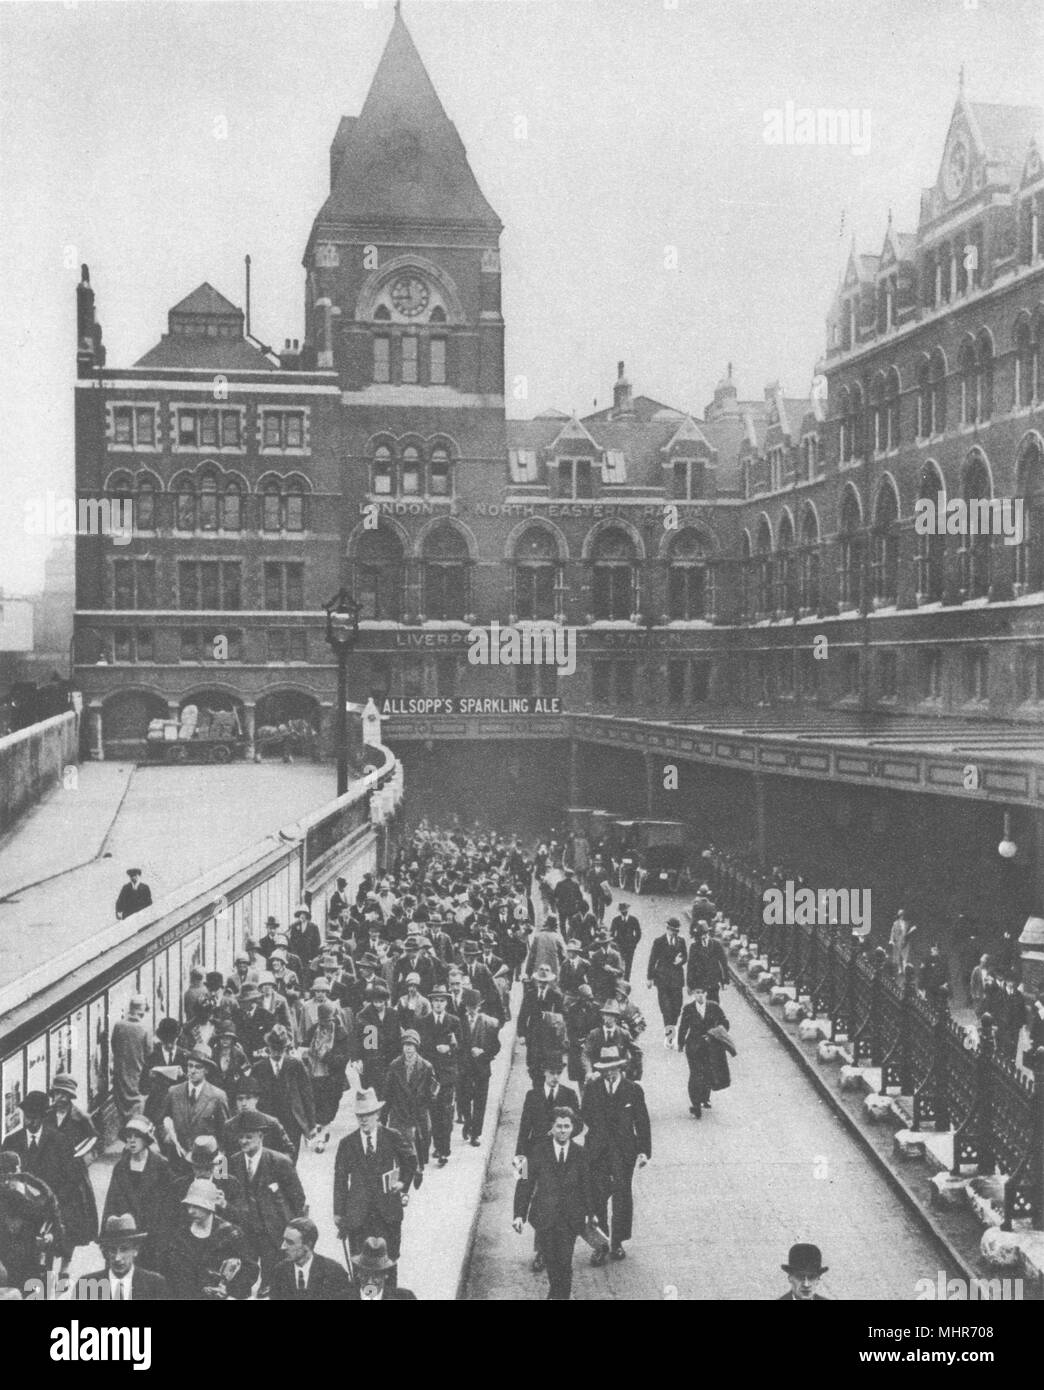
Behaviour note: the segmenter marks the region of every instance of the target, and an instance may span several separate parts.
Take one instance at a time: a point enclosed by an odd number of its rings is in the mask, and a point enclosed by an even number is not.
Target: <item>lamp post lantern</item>
[[[324,605],[326,616],[326,639],[337,658],[337,689],[334,734],[337,769],[337,795],[341,796],[347,791],[348,780],[346,704],[347,700],[347,657],[358,639],[360,607],[346,589],[342,589]]]

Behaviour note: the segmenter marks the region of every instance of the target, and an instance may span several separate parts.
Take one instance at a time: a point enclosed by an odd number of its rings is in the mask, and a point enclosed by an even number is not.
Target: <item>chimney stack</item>
[[[631,384],[625,376],[625,364],[622,360],[618,362],[618,374],[613,390],[613,417],[629,417],[634,415]]]

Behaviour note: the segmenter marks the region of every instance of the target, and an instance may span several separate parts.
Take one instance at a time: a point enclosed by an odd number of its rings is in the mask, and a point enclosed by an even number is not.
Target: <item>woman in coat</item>
[[[139,1250],[139,1262],[143,1268],[155,1271],[166,1234],[174,1219],[174,1186],[169,1163],[152,1145],[154,1127],[144,1116],[136,1115],[128,1118],[119,1134],[126,1147],[113,1168],[102,1215],[103,1226],[107,1218],[130,1214],[134,1216],[138,1230],[149,1234]]]
[[[74,1104],[79,1089],[76,1080],[65,1073],[55,1073],[50,1088],[51,1109],[43,1126],[58,1133],[64,1141],[65,1153],[61,1182],[55,1192],[61,1209],[66,1238],[66,1247],[62,1254],[68,1260],[76,1246],[92,1244],[97,1238],[99,1229],[97,1206],[88,1170],[91,1153],[97,1144],[98,1137],[92,1120]]]
[[[213,1059],[217,1072],[212,1079],[227,1095],[230,1109],[234,1110],[236,1094],[243,1079],[249,1070],[250,1062],[245,1051],[237,1040],[235,1023],[230,1018],[219,1023],[213,1042]]]
[[[727,1088],[731,1082],[726,1046],[712,1034],[712,1030],[729,1030],[729,1023],[720,1006],[708,998],[705,988],[698,986],[692,991],[692,998],[682,1011],[678,1027],[677,1050],[685,1052],[689,1068],[688,1090],[691,1115],[700,1119],[704,1107],[710,1107],[710,1092]]]
[[[345,1087],[345,1074],[350,1055],[350,1038],[340,1018],[337,1006],[329,1001],[318,1005],[318,1020],[306,1037],[303,1061],[312,1079],[315,1107],[315,1121],[318,1126],[328,1127],[335,1119]]]

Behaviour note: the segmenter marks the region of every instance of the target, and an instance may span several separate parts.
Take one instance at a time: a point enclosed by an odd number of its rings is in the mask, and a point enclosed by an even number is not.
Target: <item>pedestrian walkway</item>
[[[644,1084],[652,1120],[654,1158],[636,1177],[635,1232],[624,1262],[592,1269],[587,1246],[577,1243],[573,1297],[580,1300],[625,1299],[760,1300],[778,1298],[789,1287],[780,1266],[793,1242],[820,1244],[828,1270],[820,1291],[833,1300],[914,1300],[917,1280],[957,1277],[960,1271],[940,1266],[940,1255],[916,1218],[900,1205],[893,1191],[752,1009],[733,988],[723,991],[722,1001],[739,1054],[731,1063],[733,1086],[713,1097],[713,1108],[697,1121],[688,1114],[686,1059],[666,1050],[654,992],[645,990],[644,972],[649,946],[668,915],[680,915],[681,900],[649,897],[636,900],[643,936],[632,974],[635,999],[646,1015]],[[511,1228],[514,1181],[511,1159],[528,1079],[520,1047],[503,1108],[471,1262],[466,1298],[522,1300],[546,1298],[547,1276],[530,1273],[532,1231],[516,1237]]]
[[[222,766],[139,767],[124,763],[87,763],[78,768],[75,787],[59,785],[0,842],[0,988],[114,922],[114,905],[128,866],[140,865],[156,902],[259,840],[334,799],[335,785],[331,766],[309,763],[291,765],[239,763]]]

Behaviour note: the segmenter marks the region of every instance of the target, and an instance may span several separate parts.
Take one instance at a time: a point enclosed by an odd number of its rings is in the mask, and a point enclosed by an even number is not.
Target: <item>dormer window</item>
[[[680,500],[695,500],[703,494],[703,461],[693,458],[676,458],[673,463],[673,496]]]
[[[581,499],[593,497],[591,463],[590,459],[582,458],[580,459],[560,459],[558,467],[560,496],[568,498]]]

